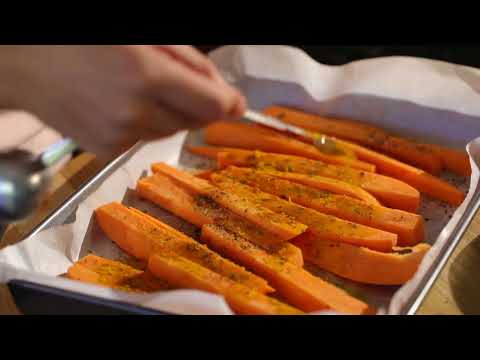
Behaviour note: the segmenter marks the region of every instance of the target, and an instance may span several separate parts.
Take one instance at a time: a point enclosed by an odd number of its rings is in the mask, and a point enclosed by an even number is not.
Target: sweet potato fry
[[[318,311],[329,309],[348,314],[366,314],[372,311],[365,303],[352,297],[344,291],[314,276],[307,271],[290,263],[281,261],[240,237],[233,234],[218,226],[212,225],[202,226],[202,238],[211,246],[224,254],[248,267],[268,280],[283,298],[290,303],[302,310],[308,312]]]
[[[232,151],[225,153],[220,152],[217,156],[219,167],[223,168],[231,165],[247,167],[254,167],[260,170],[271,171],[279,171],[288,173],[299,174],[310,176],[318,176],[336,179],[340,180],[353,186],[357,186],[373,195],[386,206],[412,212],[416,212],[420,203],[420,194],[418,190],[412,186],[396,179],[375,173],[371,173],[345,167],[336,166],[325,164],[321,162],[299,157],[259,152],[258,151],[247,154],[243,152]]]
[[[423,258],[430,248],[428,244],[422,243],[413,247],[395,248],[393,252],[389,253],[380,252],[371,250],[364,247],[353,246],[349,244],[330,241],[318,241],[310,234],[305,234],[295,240],[295,244],[301,248],[307,261],[316,265],[320,268],[342,277],[362,283],[378,285],[402,285],[412,278],[421,262]]]
[[[250,221],[263,229],[277,236],[272,239],[280,243],[288,241],[306,231],[307,227],[302,224],[283,214],[275,213],[263,207],[248,200],[230,193],[222,191],[212,185],[207,181],[176,169],[164,163],[152,164],[152,169],[154,173],[160,173],[169,177],[188,190],[197,194],[209,197],[219,204],[240,216]]]
[[[279,244],[271,239],[274,235],[261,229],[257,226],[236,215],[227,209],[220,206],[210,199],[203,196],[196,196],[189,194],[186,190],[181,188],[169,178],[160,174],[159,174],[140,180],[137,185],[137,191],[139,195],[198,227],[201,227],[206,224],[218,224],[223,226],[231,231],[240,235],[250,241],[259,245],[285,260],[303,267],[303,258],[301,252],[298,248],[287,242]]]
[[[400,210],[387,208],[380,205],[369,204],[346,196],[332,194],[296,183],[274,177],[267,173],[248,168],[230,167],[218,173],[228,176],[237,181],[257,188],[262,191],[272,194],[309,208],[350,221],[394,233],[398,235],[398,246],[412,246],[424,240],[424,221],[422,216]]]
[[[326,162],[326,163],[337,164],[372,172],[375,172],[375,166],[366,162],[350,158],[351,157],[331,155],[323,153],[314,146],[299,141],[259,127],[252,124],[229,122],[217,122],[208,126],[205,130],[205,140],[208,144],[213,145],[263,151],[301,156]]]
[[[337,218],[333,216],[323,214],[311,209],[301,206],[289,201],[267,193],[253,187],[239,183],[231,177],[220,174],[215,174],[211,177],[213,182],[223,190],[231,192],[255,202],[259,203],[275,212],[288,214],[298,221],[301,221],[309,227],[309,231],[315,234],[318,239],[326,239],[358,245],[381,251],[389,251],[397,244],[397,235],[392,233],[357,224]]]
[[[266,293],[273,290],[265,280],[247,271],[243,268],[232,262],[223,258],[203,245],[169,227],[165,224],[159,225],[160,221],[152,218],[145,214],[140,214],[118,203],[111,203],[96,209],[96,218],[103,231],[126,252],[142,260],[146,261],[152,253],[158,253],[173,252],[201,265],[211,270],[261,292]]]
[[[407,139],[391,135],[379,128],[362,122],[340,119],[328,118],[303,112],[285,107],[276,106],[272,106],[264,109],[264,113],[279,118],[283,121],[296,126],[320,133],[331,135],[361,144],[394,156],[399,159],[435,175],[439,174],[442,168],[442,161],[431,149],[423,145]]]
[[[149,271],[144,271],[136,269],[120,262],[111,260],[90,254],[78,261],[69,268],[66,276],[71,279],[130,292],[135,292],[146,293],[171,289],[174,288],[166,282],[153,276]]]
[[[223,295],[228,303],[236,313],[248,315],[302,315],[301,311],[281,302],[231,280],[184,258],[176,255],[154,254],[149,259],[148,268],[155,275],[179,287],[184,288],[196,289],[218,294]]]
[[[421,192],[431,197],[459,207],[465,198],[465,194],[455,187],[444,181],[424,171],[374,151],[365,148],[350,142],[339,140],[344,145],[354,150],[359,158],[376,164],[378,172],[392,177],[402,181],[412,186]]]

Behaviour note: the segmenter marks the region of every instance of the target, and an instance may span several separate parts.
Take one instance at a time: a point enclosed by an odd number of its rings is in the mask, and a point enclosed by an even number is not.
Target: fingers
[[[156,52],[150,56],[147,63],[151,89],[150,93],[161,103],[182,114],[186,117],[210,121],[214,120],[236,118],[240,116],[245,106],[245,100],[239,92],[230,86],[221,84],[185,66],[177,61],[169,61],[170,59],[160,58],[160,53]]]
[[[102,132],[104,135],[102,144],[97,143],[95,151],[103,161],[106,159],[110,160],[126,151],[139,141],[148,141],[158,139],[175,134],[177,131],[202,127],[202,123],[183,116],[177,112],[154,103],[143,103],[133,110],[129,119],[125,119],[121,122],[110,122],[108,128],[104,128]]]
[[[231,117],[235,120],[241,118],[245,113],[247,109],[247,102],[246,98],[242,95],[240,95],[240,97],[237,103],[232,112]]]
[[[178,112],[168,108],[167,106],[156,103],[151,103],[143,107],[143,112],[133,121],[129,127],[143,140],[149,140],[171,135],[179,131],[191,128],[201,127],[203,124],[185,116]]]

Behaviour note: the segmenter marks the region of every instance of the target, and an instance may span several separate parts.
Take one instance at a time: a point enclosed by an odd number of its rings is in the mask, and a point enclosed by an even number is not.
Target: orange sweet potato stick
[[[368,192],[386,206],[413,212],[417,211],[420,201],[420,194],[418,190],[402,181],[386,176],[375,173],[367,172],[342,166],[337,166],[328,164],[318,161],[296,156],[267,153],[256,151],[248,151],[235,149],[224,151],[224,148],[206,147],[209,150],[203,150],[197,153],[207,154],[212,158],[217,158],[219,167],[226,167],[231,165],[247,167],[253,167],[258,169],[297,173],[309,175],[316,175],[324,177],[336,179],[349,184],[359,187]]]
[[[244,184],[239,183],[230,177],[215,173],[212,177],[212,181],[223,190],[234,193],[258,203],[276,212],[287,214],[307,225],[310,231],[316,235],[318,239],[325,239],[348,243],[360,246],[364,246],[381,251],[390,251],[397,244],[397,235],[395,234],[357,224],[337,218],[333,216],[323,214],[311,209],[293,203]]]
[[[318,176],[336,179],[341,181],[361,188],[374,196],[387,206],[401,209],[409,211],[416,211],[420,202],[420,194],[418,190],[411,186],[396,179],[375,173],[366,172],[344,167],[325,164],[321,162],[299,157],[255,152],[255,163],[257,168],[269,170],[270,169],[285,172],[299,173],[306,175]],[[236,153],[230,157],[238,158],[240,154]],[[221,159],[222,155],[219,155],[219,163],[223,163]]]
[[[357,199],[369,204],[380,205],[380,202],[372,195],[358,186],[349,184],[345,182],[336,179],[324,177],[316,175],[309,175],[271,170],[266,170],[266,173],[270,174],[275,177],[306,185],[316,189],[327,191],[336,194],[343,195]]]
[[[348,166],[366,171],[375,172],[375,166],[366,162],[343,156],[336,156],[323,153],[314,146],[302,142],[250,124],[230,122],[217,122],[208,126],[205,130],[205,140],[208,144],[227,147],[233,147],[254,150],[258,150],[270,152],[295,155],[323,161],[327,163],[343,165]]]
[[[231,167],[219,173],[230,177],[235,180],[257,188],[260,190],[309,208],[350,221],[394,233],[398,235],[398,246],[412,246],[424,240],[424,218],[419,215],[400,210],[387,208],[380,205],[367,204],[362,201],[345,196],[331,194],[296,183],[278,178],[251,168],[244,168]]]
[[[144,293],[172,289],[173,287],[166,282],[151,275],[150,272],[136,269],[120,262],[107,259],[91,254],[89,254],[72,265],[67,272],[67,277],[71,279],[130,292],[139,292]]]
[[[278,118],[287,123],[316,132],[334,136],[355,142],[392,155],[401,160],[418,167],[432,174],[436,175],[442,170],[442,160],[429,147],[404,138],[393,136],[381,129],[361,122],[329,118],[310,114],[289,108],[278,106],[272,106],[264,109],[264,113]]]
[[[229,232],[219,226],[207,225],[202,228],[202,238],[212,247],[238,262],[248,267],[268,280],[273,285],[280,295],[290,303],[302,310],[308,312],[318,311],[329,309],[348,314],[365,314],[373,311],[365,303],[352,297],[344,291],[314,276],[305,270],[289,263],[280,261],[244,239]]]
[[[446,182],[424,171],[374,151],[365,148],[347,141],[339,140],[340,143],[354,151],[360,159],[368,160],[376,165],[379,173],[387,175],[402,181],[412,186],[421,192],[431,197],[453,205],[458,206],[464,201],[465,195],[460,190]]]
[[[160,173],[171,178],[189,191],[193,192],[197,194],[209,197],[222,206],[257,225],[261,228],[277,236],[271,240],[279,242],[286,242],[306,231],[307,227],[285,215],[273,212],[248,200],[230,193],[224,192],[212,185],[207,181],[196,177],[192,175],[174,168],[164,163],[152,164],[152,169],[154,173]]]
[[[428,144],[422,145],[430,148],[433,153],[442,161],[443,167],[459,175],[467,177],[471,175],[471,169],[470,160],[468,155],[465,151],[461,151],[443,147],[438,145]]]
[[[363,247],[353,246],[349,244],[329,241],[318,241],[310,234],[305,234],[295,240],[295,244],[301,248],[306,259],[320,268],[344,278],[362,283],[378,285],[402,285],[412,278],[421,262],[423,258],[430,248],[428,244],[422,243],[413,247],[399,248],[395,248],[393,252],[389,253],[378,252]]]
[[[233,152],[231,151],[243,152],[247,154],[247,155],[250,154],[251,150],[244,150],[237,148],[220,147],[210,146],[187,146],[186,148],[189,152],[193,154],[211,159],[216,160],[217,158],[218,153],[223,152]]]
[[[253,154],[254,150],[248,150],[237,148],[232,148],[213,146],[187,146],[187,150],[193,154],[203,157],[205,157],[213,160],[217,160],[218,154],[223,152],[230,153],[239,153],[248,156]]]
[[[171,212],[177,216],[201,228],[204,224],[219,224],[240,235],[250,241],[259,245],[285,260],[293,263],[299,266],[303,266],[303,258],[301,252],[298,248],[287,242],[279,244],[275,241],[270,240],[275,236],[222,207],[209,199],[202,196],[194,196],[183,189],[176,184],[169,178],[159,174],[140,180],[137,185],[137,191],[140,196]]]
[[[211,270],[240,282],[263,293],[274,291],[265,280],[249,272],[232,262],[223,258],[203,245],[184,235],[180,235],[165,224],[158,226],[159,221],[151,219],[146,213],[141,215],[118,203],[111,203],[96,209],[96,218],[100,226],[110,239],[125,251],[141,260],[147,260],[152,253],[173,252],[210,269]]]
[[[302,315],[301,311],[281,302],[233,281],[191,261],[180,256],[159,254],[154,254],[149,258],[148,268],[155,275],[179,287],[186,288],[195,289],[218,294],[223,295],[228,303],[236,313],[250,315]]]

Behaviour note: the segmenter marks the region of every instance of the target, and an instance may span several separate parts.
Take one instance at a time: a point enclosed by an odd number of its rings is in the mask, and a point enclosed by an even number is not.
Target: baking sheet
[[[339,67],[324,66],[315,62],[300,50],[281,46],[229,46],[215,51],[210,57],[220,68],[226,79],[243,91],[254,110],[273,104],[290,105],[321,114],[356,119],[373,123],[407,136],[463,148],[470,142],[469,148],[473,169],[471,181],[464,181],[449,174],[441,175],[469,192],[466,202],[457,210],[425,198],[422,203],[421,212],[427,219],[427,242],[434,245],[414,278],[402,288],[363,286],[314,269],[309,269],[344,288],[355,296],[379,307],[379,313],[398,314],[404,311],[405,306],[418,291],[426,276],[430,276],[436,259],[446,251],[456,226],[471,204],[478,187],[480,155],[480,139],[472,141],[480,135],[480,71],[446,63],[410,58],[385,58],[362,61]],[[122,201],[152,213],[186,232],[194,235],[193,229],[167,213],[137,198],[132,190],[137,180],[148,173],[150,163],[160,161],[185,168],[206,168],[210,163],[181,151],[185,143],[202,143],[201,131],[179,133],[170,138],[146,144],[140,148],[94,192],[82,202],[68,224],[46,230],[16,245],[0,251],[0,281],[5,282],[11,279],[27,280],[107,298],[129,302],[169,312],[185,314],[232,314],[231,310],[221,297],[196,291],[184,290],[145,295],[134,295],[59,278],[75,260],[91,251],[115,259],[121,258],[136,266],[140,266],[124,256],[113,243],[104,237],[92,217],[94,208],[112,201]]]

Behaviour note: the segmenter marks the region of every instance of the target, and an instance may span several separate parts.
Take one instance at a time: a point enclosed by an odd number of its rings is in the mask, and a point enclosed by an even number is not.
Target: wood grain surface
[[[462,240],[418,310],[417,314],[426,315],[480,314],[480,291],[478,291],[478,281],[480,277],[480,214],[477,214]],[[8,227],[0,241],[0,248],[16,243],[25,237],[30,231],[50,214],[83,184],[101,169],[100,163],[96,161],[95,156],[88,153],[83,153],[71,161],[54,177],[49,191],[49,195],[34,214],[22,222]],[[0,315],[20,315],[6,286],[0,285]]]

